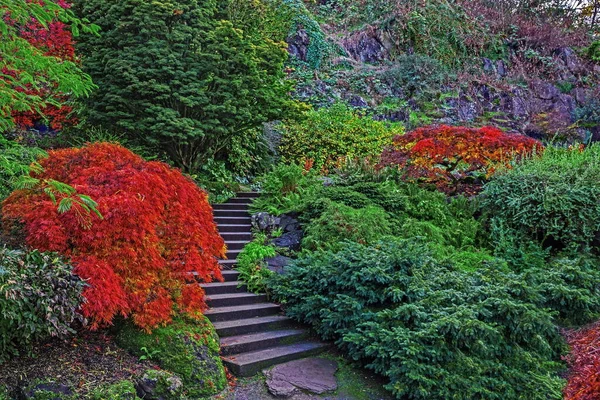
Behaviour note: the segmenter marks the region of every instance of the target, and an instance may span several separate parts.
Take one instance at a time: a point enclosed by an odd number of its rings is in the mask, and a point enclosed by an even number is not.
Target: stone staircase
[[[206,294],[206,301],[210,308],[205,314],[214,325],[220,338],[222,358],[225,364],[235,375],[244,377],[251,376],[264,369],[273,365],[317,354],[324,350],[327,345],[310,337],[310,331],[297,325],[294,321],[283,315],[279,305],[268,302],[266,294],[250,294],[238,279],[239,273],[234,270],[237,256],[246,244],[252,240],[251,221],[248,209],[253,198],[257,197],[258,193],[238,193],[237,197],[223,204],[213,205],[215,218],[218,228],[228,247],[227,255],[228,259],[219,261],[223,268],[223,276],[226,281],[201,284]]]

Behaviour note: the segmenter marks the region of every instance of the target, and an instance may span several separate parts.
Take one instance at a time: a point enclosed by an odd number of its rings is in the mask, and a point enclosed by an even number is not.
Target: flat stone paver
[[[302,391],[314,394],[322,394],[328,392],[334,392],[337,388],[337,381],[335,374],[338,368],[337,363],[333,360],[322,358],[306,358],[277,365],[272,369],[264,371],[266,378],[266,384],[272,394],[279,397],[289,397],[298,392]]]

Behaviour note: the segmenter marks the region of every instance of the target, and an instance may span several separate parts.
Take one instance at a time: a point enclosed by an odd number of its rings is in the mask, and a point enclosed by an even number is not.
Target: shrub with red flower
[[[526,136],[507,134],[496,128],[491,127],[475,128],[447,126],[443,125],[419,128],[409,133],[395,137],[392,145],[383,151],[379,167],[399,168],[407,180],[434,185],[439,189],[449,194],[459,193],[474,194],[480,190],[483,183],[500,167],[508,167],[513,160],[543,147],[541,143]]]
[[[206,193],[178,171],[161,162],[148,162],[117,144],[99,143],[84,147],[50,151],[49,157],[40,161],[43,171],[36,174],[35,178],[56,180],[70,185],[79,192],[90,196],[96,201],[103,219],[96,218],[74,204],[69,212],[59,213],[54,202],[41,189],[19,190],[12,193],[3,204],[3,219],[8,229],[14,229],[16,221],[22,223],[28,245],[44,251],[56,251],[70,257],[75,266],[75,272],[90,284],[84,291],[85,302],[81,310],[91,321],[92,328],[109,324],[116,315],[131,316],[137,325],[148,330],[170,321],[175,312],[181,312],[198,317],[205,307],[202,288],[192,283],[195,277],[205,282],[222,278],[216,258],[224,256],[224,242],[218,234]],[[88,218],[95,218],[90,225]]]
[[[46,87],[34,89],[30,87],[19,87],[18,90],[33,96],[37,96],[48,101],[46,106],[39,110],[23,111],[16,111],[12,113],[17,128],[26,129],[34,127],[43,120],[48,127],[54,130],[59,130],[66,126],[77,124],[77,118],[72,115],[73,107],[66,104],[68,100],[68,95],[58,92],[55,87]],[[65,61],[77,62],[72,34],[70,26],[56,19],[45,26],[36,19],[32,19],[29,23],[19,27],[19,36],[27,41],[36,48],[42,51],[45,56],[57,58],[59,63]],[[22,71],[15,71],[4,67],[1,72],[7,77],[14,77]],[[61,0],[56,3],[67,10],[71,5]],[[3,16],[7,22],[14,24],[9,15]],[[2,79],[10,81],[8,78]]]
[[[573,331],[567,334],[567,338],[568,342],[571,347],[571,352],[567,358],[571,369],[566,387],[564,393],[564,400],[595,400],[600,398],[600,323],[597,323],[591,327],[577,331]]]

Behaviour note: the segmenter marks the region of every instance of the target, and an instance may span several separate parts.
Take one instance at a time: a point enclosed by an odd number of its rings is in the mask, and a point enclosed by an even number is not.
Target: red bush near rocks
[[[379,168],[388,167],[399,168],[407,180],[436,185],[438,189],[449,194],[460,193],[473,194],[478,192],[485,181],[501,166],[509,166],[514,159],[544,147],[540,142],[525,136],[507,134],[494,127],[472,128],[441,125],[420,128],[404,135],[399,135],[394,138],[394,143],[382,153]]]
[[[178,171],[160,162],[148,162],[117,144],[102,143],[89,145],[80,149],[66,149],[49,152],[49,157],[40,161],[44,171],[34,177],[42,179],[51,179],[71,185],[79,192],[90,196],[98,203],[98,209],[103,216],[102,220],[85,212],[78,204],[74,204],[69,212],[58,214],[56,204],[40,189],[18,190],[5,200],[3,207],[3,218],[8,226],[17,221],[23,223],[28,245],[44,251],[55,251],[71,257],[77,274],[89,283],[83,294],[87,301],[82,305],[82,313],[91,320],[92,329],[109,324],[116,315],[131,316],[137,325],[148,330],[170,321],[174,313],[183,312],[191,316],[198,316],[205,307],[202,289],[197,285],[187,285],[193,280],[192,273],[202,280],[222,279],[216,258],[224,255],[224,242],[218,234],[206,193]]]
[[[565,400],[595,400],[600,398],[600,323],[596,323],[594,326],[578,331],[572,332],[567,335],[568,342],[572,349],[571,354],[567,357],[571,370],[564,393]]]

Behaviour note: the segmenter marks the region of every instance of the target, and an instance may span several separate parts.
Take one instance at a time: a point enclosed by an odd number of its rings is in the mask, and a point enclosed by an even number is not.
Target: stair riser
[[[235,198],[254,199],[260,196],[260,194],[259,193],[251,192],[246,192],[242,193],[237,193]]]
[[[258,324],[247,325],[243,326],[239,326],[224,328],[217,328],[216,331],[219,337],[224,337],[241,335],[278,329],[293,328],[293,320],[283,320],[281,321],[276,321]]]
[[[218,226],[218,230],[221,234],[224,233],[246,233],[250,232],[251,228],[251,227],[250,223],[238,225],[237,224],[229,226],[228,226],[224,223],[220,223],[222,224]]]
[[[234,269],[236,267],[237,263],[231,263],[226,261],[232,261],[230,260],[221,260],[221,262],[219,262],[219,266],[220,265],[222,270],[225,270],[230,271]],[[227,280],[225,281],[229,281],[231,280]]]
[[[222,273],[225,282],[230,282],[237,281],[239,277],[239,273]]]
[[[220,210],[216,209],[213,211],[215,218],[222,217],[249,217],[249,215],[248,211],[244,210]]]
[[[225,203],[222,204],[242,204],[249,205],[252,203],[253,199],[251,198],[233,198],[231,199],[230,199]]]
[[[271,316],[279,314],[281,310],[279,306],[274,306],[274,307],[243,310],[219,313],[212,314],[207,312],[205,315],[211,322],[219,322],[228,321],[251,318]]]
[[[223,239],[227,242],[228,241],[245,241],[250,242],[252,239],[252,233],[250,232],[250,228],[248,228],[248,232],[221,232],[221,235]]]
[[[254,304],[261,303],[267,301],[267,295],[257,295],[259,296],[247,297],[234,298],[220,299],[206,299],[207,305],[212,308],[217,307],[226,307],[242,305]]]
[[[233,286],[222,286],[218,285],[220,286],[215,286],[204,288],[205,294],[206,295],[208,296],[217,294],[238,293],[246,293],[246,287],[245,285],[238,288],[239,287]]]
[[[227,360],[223,360],[224,363],[233,374],[240,377],[250,377],[264,369],[274,365],[299,359],[308,357],[319,354],[325,350],[325,348],[317,348],[302,352],[278,357],[271,359],[258,362],[252,364],[238,365]]]
[[[250,204],[248,203],[224,203],[222,204],[216,204],[212,206],[213,210],[241,210],[246,212],[249,208]]]
[[[231,217],[215,216],[214,220],[216,221],[217,226],[225,224],[246,225],[251,225],[251,220],[250,216],[242,217]],[[241,232],[248,232],[248,230],[245,230]],[[240,232],[239,227],[238,228],[237,232]]]
[[[296,334],[280,338],[272,338],[254,342],[237,344],[221,347],[221,355],[226,356],[228,355],[261,350],[271,347],[295,343],[304,339],[308,336],[307,332]]]
[[[233,242],[227,242],[226,240],[226,243],[228,250],[240,250],[249,242],[243,242],[239,243]]]
[[[237,257],[241,251],[240,249],[232,249],[234,250],[228,249],[226,255],[228,259],[237,259]]]

